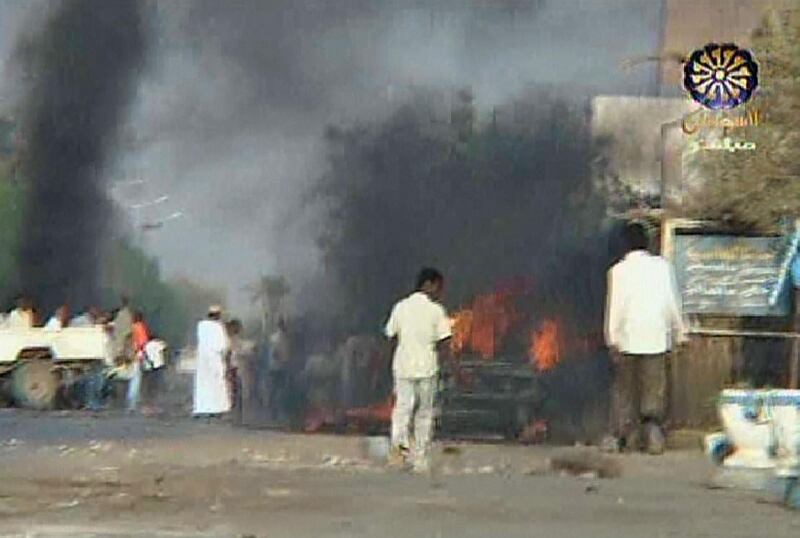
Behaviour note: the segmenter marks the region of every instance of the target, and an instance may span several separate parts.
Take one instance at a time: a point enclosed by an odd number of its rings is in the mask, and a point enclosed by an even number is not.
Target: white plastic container
[[[765,469],[774,469],[779,476],[797,476],[800,463],[798,452],[800,443],[800,390],[755,390],[725,389],[720,396],[719,413],[728,440],[733,447],[733,453],[724,459],[723,465],[730,468]]]
[[[382,436],[371,436],[364,439],[363,446],[364,456],[371,461],[378,463],[385,463],[388,459],[390,448],[390,441],[388,437]]]
[[[776,473],[783,477],[797,477],[800,473],[800,460],[798,456],[800,449],[800,390],[771,390],[768,397],[768,408],[773,426],[775,439],[775,446]]]

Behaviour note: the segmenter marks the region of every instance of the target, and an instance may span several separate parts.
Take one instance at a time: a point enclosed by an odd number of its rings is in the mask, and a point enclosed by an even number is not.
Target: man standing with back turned
[[[112,322],[113,328],[113,340],[115,359],[126,362],[130,360],[133,347],[131,342],[133,318],[133,313],[130,307],[130,301],[128,295],[121,295],[121,306],[114,317]]]
[[[442,295],[444,280],[442,274],[434,268],[423,268],[418,275],[415,292],[394,305],[385,330],[386,336],[390,339],[394,352],[393,366],[395,401],[392,417],[390,462],[396,464],[403,462],[410,456],[415,470],[425,472],[429,466],[429,452],[433,429],[433,411],[439,372],[437,352],[446,350],[451,333],[450,322],[444,309],[438,301]],[[414,451],[409,454],[409,433],[412,417],[414,424]]]
[[[197,356],[195,378],[193,415],[198,416],[219,416],[230,411],[231,403],[226,376],[226,358],[230,347],[227,333],[224,325],[221,320],[222,316],[221,305],[211,305],[208,310],[207,319],[201,320],[197,326]]]
[[[632,222],[625,228],[626,256],[609,270],[606,318],[606,342],[610,349],[614,367],[614,376],[611,398],[611,432],[604,442],[604,448],[636,450],[643,448],[652,454],[660,454],[666,449],[662,423],[665,417],[667,388],[666,355],[673,342],[682,343],[686,338],[679,296],[672,267],[664,258],[648,253],[648,239],[644,226]]]

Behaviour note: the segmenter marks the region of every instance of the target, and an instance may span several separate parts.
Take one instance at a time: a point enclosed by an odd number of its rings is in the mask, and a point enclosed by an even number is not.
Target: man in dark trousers
[[[627,250],[626,256],[609,270],[605,331],[606,342],[611,352],[614,370],[612,391],[610,435],[603,442],[604,448],[612,450],[638,450],[643,448],[653,454],[661,454],[665,448],[663,421],[665,417],[667,389],[666,354],[674,343],[683,343],[686,333],[681,312],[681,304],[672,267],[664,258],[649,253],[646,229],[640,223],[629,223],[624,233]]]
[[[285,422],[288,418],[287,401],[290,379],[290,357],[289,336],[287,332],[285,319],[279,318],[275,329],[269,338],[269,360],[267,368],[268,376],[268,408],[272,421]]]

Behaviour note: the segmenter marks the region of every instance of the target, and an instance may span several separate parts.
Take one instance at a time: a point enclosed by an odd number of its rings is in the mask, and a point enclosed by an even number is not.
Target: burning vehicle
[[[582,378],[571,382],[566,358],[599,356],[602,343],[599,335],[576,335],[557,317],[536,315],[539,308],[531,282],[518,281],[498,286],[492,292],[480,295],[451,314],[452,333],[450,358],[442,361],[438,421],[438,432],[447,437],[518,440],[529,444],[547,440],[550,414],[547,409],[548,402],[566,398],[569,383],[582,384],[587,376],[597,377],[594,369],[602,369],[602,361],[568,361],[593,372],[577,374]],[[327,426],[373,433],[386,430],[390,424],[393,401],[391,391],[391,359],[389,345],[378,336],[351,336],[339,348],[327,368],[326,383],[338,378],[338,397],[328,397],[323,405],[316,405],[307,410],[304,427],[308,431],[317,431]],[[577,407],[598,407],[598,400],[589,402],[579,401],[586,395],[576,395]],[[568,407],[559,401],[557,406]]]
[[[448,435],[499,435],[514,438],[530,423],[541,395],[535,372],[526,361],[516,360],[503,345],[510,331],[522,321],[522,317],[514,306],[515,289],[505,288],[491,293],[477,296],[472,302],[452,314],[451,359],[442,363],[442,382],[440,402],[439,430]]]
[[[542,441],[546,436],[546,423],[541,416],[541,406],[546,395],[540,374],[553,368],[560,361],[563,344],[558,323],[554,320],[545,319],[535,326],[531,315],[523,311],[518,305],[532,290],[530,283],[518,282],[500,286],[493,292],[477,296],[472,303],[453,313],[452,361],[445,365],[445,375],[440,422],[441,432],[457,435],[469,432],[476,434],[499,434],[506,438],[521,438],[528,441]]]

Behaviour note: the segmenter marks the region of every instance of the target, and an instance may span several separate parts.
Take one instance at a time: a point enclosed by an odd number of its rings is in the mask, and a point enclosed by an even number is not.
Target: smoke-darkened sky
[[[234,305],[246,305],[239,288],[262,273],[284,272],[298,287],[319,269],[314,216],[302,211],[301,197],[324,168],[322,134],[327,124],[350,124],[384,115],[399,101],[408,85],[448,88],[471,86],[480,109],[487,115],[493,105],[501,105],[531,85],[551,84],[566,90],[593,93],[652,94],[655,90],[655,69],[646,66],[627,74],[618,67],[623,58],[651,53],[657,48],[662,2],[646,0],[415,0],[340,0],[332,3],[315,0],[208,0],[156,2],[156,42],[150,45],[150,69],[140,82],[126,126],[120,161],[108,183],[143,179],[146,183],[116,186],[113,197],[127,207],[169,195],[169,200],[139,211],[140,222],[157,221],[178,211],[185,214],[144,235],[145,246],[159,257],[166,274],[184,274],[212,284],[224,284]],[[14,39],[32,19],[28,3],[12,0],[0,4],[0,59],[7,59]],[[1,84],[0,92],[9,93],[10,84]]]
[[[26,204],[20,242],[20,276],[22,288],[48,310],[64,301],[81,305],[96,303],[101,299],[101,276],[99,260],[104,257],[106,232],[113,220],[105,191],[105,170],[116,154],[118,135],[128,116],[128,107],[145,65],[149,37],[143,2],[131,0],[123,3],[97,3],[93,0],[72,0],[58,5],[40,31],[25,35],[16,45],[15,54],[24,89],[17,118],[26,143],[20,162],[26,181]]]

